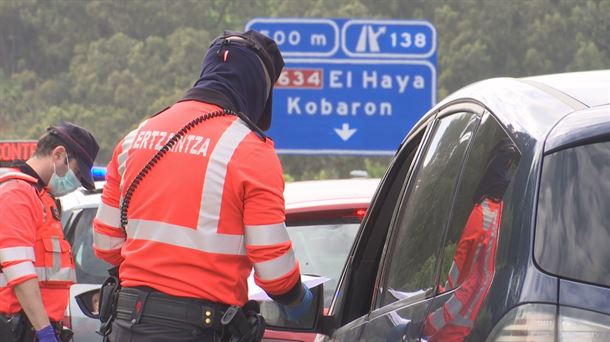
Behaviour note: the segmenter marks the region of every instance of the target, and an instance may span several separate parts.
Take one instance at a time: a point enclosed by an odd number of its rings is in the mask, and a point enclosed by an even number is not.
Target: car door
[[[387,236],[384,253],[376,282],[372,308],[359,339],[367,341],[419,341],[419,336],[437,287],[439,258],[444,234],[450,215],[453,200],[463,163],[477,129],[483,109],[479,106],[467,104],[458,104],[445,109],[440,113],[424,149],[418,158],[415,168],[402,194],[390,225],[390,232]]]
[[[73,342],[82,342],[102,341],[102,337],[95,332],[99,329],[99,320],[88,317],[83,311],[76,301],[76,297],[93,290],[98,290],[101,284],[107,276],[107,270],[113,266],[101,260],[96,257],[92,248],[93,239],[92,232],[92,223],[97,211],[97,206],[92,206],[88,207],[84,207],[73,210],[71,217],[67,220],[64,229],[67,239],[72,246],[74,263],[77,282],[70,287],[70,299],[68,307],[68,315],[74,333]],[[92,302],[90,306],[94,308],[99,307],[99,294],[87,297]]]

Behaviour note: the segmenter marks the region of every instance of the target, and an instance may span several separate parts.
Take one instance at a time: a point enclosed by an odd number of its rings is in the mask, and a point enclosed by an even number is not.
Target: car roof
[[[73,192],[65,195],[58,198],[61,203],[62,211],[64,211],[79,208],[86,208],[97,207],[101,200],[101,190],[106,181],[95,181],[96,190],[90,191],[82,187],[79,188]]]
[[[516,142],[520,149],[531,149],[534,145],[531,140],[543,142],[553,127],[568,114],[584,110],[591,107],[604,105],[610,103],[610,70],[597,70],[599,71],[579,72],[536,76],[523,78],[493,78],[473,83],[451,94],[437,105],[414,126],[411,132],[415,132],[434,115],[448,106],[461,102],[474,102],[482,104],[499,120]]]
[[[321,207],[326,207],[330,208],[344,206],[352,207],[365,205],[367,206],[375,192],[380,181],[380,178],[355,178],[353,179],[320,180],[287,182],[284,190],[285,203],[287,211],[297,211],[302,208]],[[100,202],[101,194],[101,190],[105,182],[95,182],[97,191],[91,191],[81,188],[67,195],[60,197],[63,210],[78,208],[93,207],[97,207]]]
[[[558,90],[567,95],[582,103],[588,107],[593,107],[610,103],[610,70],[604,70],[600,71],[577,72],[571,73],[547,75],[525,78],[525,80],[535,81]]]
[[[561,120],[550,132],[545,143],[545,153],[553,153],[559,150],[578,145],[596,142],[610,139],[610,105],[605,105],[586,109],[576,112],[570,114]]]
[[[286,183],[284,194],[287,213],[302,209],[326,207],[331,210],[333,207],[350,206],[354,207],[366,205],[367,208],[379,184],[380,179],[376,178],[355,178],[353,179],[319,180],[291,182]]]

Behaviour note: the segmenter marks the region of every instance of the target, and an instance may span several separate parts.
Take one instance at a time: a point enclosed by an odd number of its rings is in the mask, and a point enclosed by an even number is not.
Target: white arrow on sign
[[[335,132],[340,136],[343,141],[347,141],[357,130],[358,129],[350,129],[348,123],[343,123],[342,125],[342,129],[334,128]]]

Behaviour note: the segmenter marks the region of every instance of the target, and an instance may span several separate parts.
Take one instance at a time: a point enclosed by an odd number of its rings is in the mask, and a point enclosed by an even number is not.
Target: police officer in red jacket
[[[101,313],[104,333],[109,333],[110,341],[215,341],[222,340],[259,341],[264,329],[255,314],[255,305],[248,304],[247,278],[254,269],[254,281],[280,304],[289,319],[298,320],[309,308],[313,295],[300,281],[300,271],[285,224],[283,191],[284,187],[283,172],[272,141],[263,132],[270,127],[272,89],[284,65],[282,57],[274,41],[255,31],[227,32],[213,42],[204,59],[199,78],[183,99],[145,121],[118,143],[108,168],[107,180],[94,224],[94,249],[98,257],[120,267],[119,276],[122,287],[117,297],[114,323],[109,327],[106,313],[107,287],[103,288]]]
[[[0,175],[0,341],[27,341],[56,342],[62,331],[61,321],[69,300],[69,289],[74,280],[74,269],[70,245],[64,240],[59,211],[53,197],[63,195],[73,191],[82,185],[88,189],[94,189],[91,168],[99,148],[95,139],[87,130],[66,122],[49,129],[38,142],[34,156],[25,162],[19,161],[13,163],[9,172]]]

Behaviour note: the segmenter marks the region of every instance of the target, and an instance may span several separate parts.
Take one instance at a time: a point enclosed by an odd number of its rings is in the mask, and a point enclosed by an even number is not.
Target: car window
[[[324,307],[329,307],[341,273],[352,245],[355,236],[358,230],[360,224],[357,219],[337,219],[324,222],[301,222],[297,225],[288,223],[287,230],[293,245],[293,249],[299,263],[302,274],[319,275],[331,279],[324,284]]]
[[[535,258],[540,267],[549,272],[559,276],[610,287],[610,218],[610,142],[606,141],[561,150],[544,157],[539,195],[535,239]]]
[[[487,114],[482,121],[475,137],[474,142],[464,165],[453,207],[449,226],[443,250],[443,256],[438,293],[446,292],[457,287],[467,280],[471,283],[480,279],[471,279],[483,275],[475,269],[482,262],[487,258],[488,262],[493,263],[493,255],[488,255],[487,251],[495,253],[498,233],[489,231],[489,225],[493,223],[495,227],[500,227],[504,215],[496,217],[495,215],[513,211],[503,203],[512,203],[507,200],[512,192],[511,181],[519,161],[519,154],[517,149],[498,122],[491,115]],[[487,231],[493,236],[493,241],[489,241],[490,236],[486,236]],[[493,222],[483,220],[491,217]]]
[[[470,335],[470,331],[486,297],[496,270],[496,251],[504,216],[512,213],[510,206],[514,175],[520,158],[517,147],[493,117],[488,112],[482,120],[464,164],[454,202],[443,249],[437,294],[449,293],[447,295],[436,297],[425,320],[424,334],[430,340],[444,340],[450,335],[459,341]]]
[[[379,272],[380,265],[378,261],[381,257],[386,243],[386,238],[394,212],[398,206],[400,196],[414,167],[414,161],[421,151],[421,144],[431,125],[432,118],[413,131],[403,143],[396,157],[392,160],[374,199],[374,201],[369,208],[364,225],[360,228],[355,239],[357,245],[353,247],[351,252],[353,258],[350,265],[342,275],[335,296],[332,306],[337,308],[333,313],[339,324],[343,325],[365,315],[370,309],[373,298],[378,293],[374,292],[376,277]],[[350,341],[350,336],[345,338]]]
[[[72,248],[75,265],[77,283],[96,284],[101,284],[108,276],[107,270],[113,267],[113,266],[97,258],[92,248],[93,238],[92,224],[98,208],[88,208],[83,210],[75,219],[71,230],[72,242]]]
[[[386,279],[382,289],[381,306],[410,296],[421,295],[422,292],[428,292],[434,285],[436,259],[443,231],[447,223],[452,197],[467,148],[478,123],[478,116],[474,113],[460,112],[442,118],[438,122],[425,152],[420,159],[417,170],[410,182],[409,188],[396,222],[397,235],[391,238],[394,245],[386,258],[389,264],[386,268]]]

